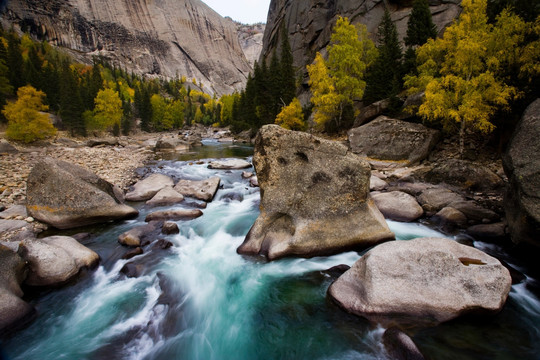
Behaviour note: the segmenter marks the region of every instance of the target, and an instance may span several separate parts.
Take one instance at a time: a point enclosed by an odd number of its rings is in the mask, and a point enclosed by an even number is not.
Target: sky
[[[214,10],[224,17],[228,16],[241,23],[250,24],[261,22],[266,23],[270,0],[201,0]]]

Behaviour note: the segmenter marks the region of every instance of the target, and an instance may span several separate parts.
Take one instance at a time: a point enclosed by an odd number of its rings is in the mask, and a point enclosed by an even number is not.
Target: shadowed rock
[[[495,313],[501,310],[508,296],[512,281],[508,270],[496,259],[475,248],[459,244],[452,240],[440,238],[423,238],[407,241],[395,241],[379,245],[368,252],[359,260],[349,270],[330,286],[328,293],[337,303],[347,311],[384,325],[391,324],[431,326],[470,313]]]
[[[386,350],[393,360],[424,360],[424,357],[413,341],[409,336],[393,326],[384,332],[383,337],[383,342]]]
[[[119,235],[118,240],[120,244],[132,247],[138,247],[142,245],[142,241],[150,235],[154,233],[157,235],[157,230],[159,222],[153,221],[148,224],[136,227]]]
[[[260,130],[255,143],[254,163],[261,189],[261,199],[260,214],[242,244],[237,251],[242,254],[264,254],[270,259],[296,255],[309,257],[318,255],[335,253],[357,247],[366,247],[393,238],[393,234],[389,229],[382,215],[368,196],[370,171],[369,164],[354,154],[350,153],[344,145],[332,141],[320,139],[306,133],[289,131],[274,125],[267,125]]]
[[[85,168],[62,161],[46,158],[34,166],[28,178],[27,185],[27,210],[29,215],[38,220],[61,229],[66,229],[135,216],[139,214],[137,210],[124,204],[121,190]]]
[[[407,222],[414,221],[423,215],[423,210],[414,197],[406,193],[398,191],[391,191],[393,192],[374,194],[372,196],[373,200],[381,212],[386,218],[398,221]]]

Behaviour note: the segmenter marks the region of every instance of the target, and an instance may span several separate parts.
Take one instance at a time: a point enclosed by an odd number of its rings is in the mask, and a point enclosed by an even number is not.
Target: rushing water
[[[178,222],[181,234],[162,237],[174,245],[165,251],[148,245],[144,254],[129,260],[120,259],[126,250],[117,243],[118,234],[144,223],[144,217],[151,209],[139,203],[140,215],[137,219],[90,229],[97,235],[84,243],[101,255],[101,265],[71,286],[40,294],[31,300],[40,315],[31,325],[2,343],[7,359],[109,359],[387,359],[380,340],[385,329],[372,326],[365,320],[345,313],[326,299],[326,291],[333,279],[325,270],[340,264],[352,265],[361,255],[355,252],[309,259],[286,259],[268,263],[263,258],[238,256],[236,250],[258,214],[259,192],[242,179],[240,171],[223,171],[207,169],[209,158],[228,157],[248,157],[252,150],[243,146],[221,145],[210,142],[196,152],[156,162],[149,171],[165,173],[175,178],[202,179],[219,174],[222,180],[222,187],[199,219]],[[536,280],[530,278],[513,287],[507,305],[499,315],[486,319],[461,319],[413,334],[413,338],[424,353],[433,359],[540,359],[540,302],[528,289],[527,285]],[[422,225],[388,222],[400,241],[425,236],[445,236]],[[142,275],[136,278],[128,278],[119,271],[128,262],[141,263]],[[477,243],[479,247],[494,253],[504,251],[489,244]],[[192,163],[191,159],[205,159],[203,163]]]

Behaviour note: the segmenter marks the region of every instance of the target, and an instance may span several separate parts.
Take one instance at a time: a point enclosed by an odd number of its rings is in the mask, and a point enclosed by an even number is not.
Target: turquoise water
[[[40,315],[29,327],[3,342],[4,353],[10,359],[266,359],[387,359],[380,340],[385,329],[370,324],[363,319],[344,313],[326,298],[326,291],[334,277],[323,271],[341,263],[351,265],[361,256],[355,252],[309,259],[285,259],[269,263],[259,257],[244,257],[237,254],[236,250],[258,214],[259,192],[241,178],[241,171],[220,171],[207,169],[208,158],[201,164],[192,164],[187,159],[160,161],[150,170],[168,174],[176,178],[203,179],[217,174],[221,177],[223,186],[200,218],[179,223],[180,235],[158,236],[172,242],[174,247],[164,250],[148,247],[143,255],[127,260],[120,259],[126,249],[117,244],[117,235],[134,226],[141,225],[150,209],[140,204],[141,215],[137,219],[91,229],[97,235],[84,243],[101,255],[102,263],[97,269],[84,276],[74,285],[41,294],[32,300]],[[507,305],[501,314],[488,319],[464,319],[411,334],[422,351],[432,359],[538,359],[540,352],[540,302],[523,284],[514,285]],[[388,222],[399,239],[406,240],[416,237],[444,235],[423,225]],[[128,262],[140,263],[143,269],[140,278],[128,278],[119,271]],[[207,142],[206,154],[226,151],[227,146]]]

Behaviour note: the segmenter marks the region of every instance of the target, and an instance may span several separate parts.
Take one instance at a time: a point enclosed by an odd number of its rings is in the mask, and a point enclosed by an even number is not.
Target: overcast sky
[[[248,24],[262,22],[266,23],[270,0],[201,0],[224,17],[228,16],[237,21]]]

